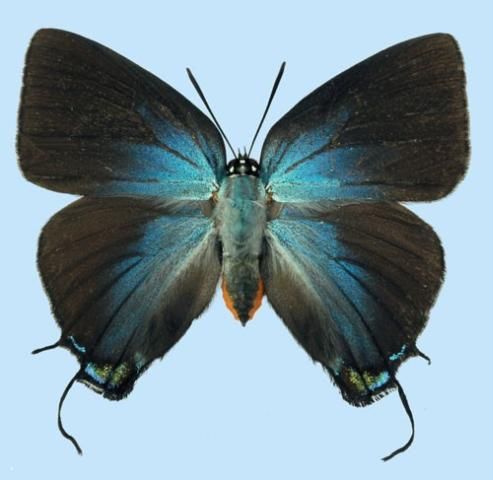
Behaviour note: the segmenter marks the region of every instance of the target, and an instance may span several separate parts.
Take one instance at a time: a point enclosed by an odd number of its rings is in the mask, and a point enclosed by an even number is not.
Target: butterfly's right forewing
[[[376,54],[340,74],[305,97],[272,127],[263,146],[261,158],[262,178],[275,201],[286,202],[384,200],[389,201],[428,201],[442,197],[451,191],[465,174],[468,161],[468,122],[462,57],[456,42],[449,34],[435,34],[408,40]]]

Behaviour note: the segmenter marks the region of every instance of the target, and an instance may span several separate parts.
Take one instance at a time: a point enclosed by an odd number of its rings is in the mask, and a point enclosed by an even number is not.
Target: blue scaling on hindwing
[[[304,218],[286,206],[278,218],[268,223],[268,233],[276,251],[302,285],[308,292],[305,298],[310,298],[319,305],[319,321],[328,323],[330,331],[335,333],[335,343],[340,356],[334,356],[330,367],[336,376],[344,373],[347,380],[362,394],[367,390],[376,391],[393,379],[386,367],[383,348],[398,351],[400,345],[397,334],[386,339],[386,345],[379,344],[380,330],[383,324],[392,335],[396,328],[385,307],[371,289],[373,284],[381,280],[373,271],[365,269],[355,258],[350,245],[346,245],[339,240],[339,226],[314,218]],[[397,359],[405,354],[402,350],[389,360]],[[373,369],[375,365],[380,365],[385,369],[379,372]],[[354,370],[350,365],[357,365],[361,370]]]
[[[197,264],[203,261],[214,270],[214,245],[215,233],[212,219],[202,213],[201,206],[193,202],[162,204],[156,201],[135,200],[134,211],[123,209],[128,201],[112,199],[113,205],[122,205],[123,221],[114,223],[127,229],[117,232],[112,239],[108,232],[114,233],[112,225],[92,233],[99,246],[91,256],[87,257],[88,269],[95,269],[89,281],[82,279],[79,285],[80,291],[86,291],[87,300],[79,307],[81,312],[77,318],[84,320],[85,327],[76,325],[67,338],[69,347],[82,358],[85,382],[97,389],[102,386],[102,391],[112,391],[118,396],[129,386],[145,367],[179,337],[182,328],[187,328],[195,315],[194,299],[187,298],[191,273],[197,271]],[[214,286],[206,286],[213,292]],[[210,280],[217,282],[217,277]]]
[[[117,280],[100,304],[101,314],[112,319],[104,337],[98,347],[102,352],[106,350],[123,349],[141,321],[159,310],[159,306],[178,273],[185,267],[193,254],[212,230],[212,223],[206,216],[169,215],[161,217],[145,226],[140,239],[128,247],[133,251],[142,252],[142,256],[137,262],[130,260],[127,267],[119,265],[114,267],[113,275]],[[143,301],[143,292],[145,292],[145,301]]]
[[[372,309],[372,305],[360,290],[352,291],[350,297],[346,296],[355,286],[355,281],[342,271],[334,259],[334,255],[343,255],[343,247],[337,240],[337,234],[336,227],[326,223],[300,219],[293,221],[282,220],[282,215],[279,219],[271,221],[268,225],[268,230],[274,237],[281,248],[277,250],[284,256],[283,260],[289,263],[293,271],[302,277],[301,281],[315,296],[325,317],[324,321],[331,322],[332,326],[331,330],[337,333],[341,341],[349,348],[360,365],[375,363],[380,358],[380,354],[359,315],[358,311],[362,308],[366,312]]]

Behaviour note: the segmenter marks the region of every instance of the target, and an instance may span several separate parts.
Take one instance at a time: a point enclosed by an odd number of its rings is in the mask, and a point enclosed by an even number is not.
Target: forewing
[[[408,357],[416,354],[415,340],[423,329],[442,280],[444,270],[442,249],[438,238],[430,227],[404,207],[389,203],[365,203],[335,206],[329,210],[322,211],[284,207],[279,217],[268,224],[264,256],[260,265],[267,297],[274,309],[300,344],[314,360],[321,363],[329,372],[348,402],[359,405],[367,404],[394,386],[394,374],[399,365]]]
[[[145,70],[104,46],[80,36],[60,30],[42,29],[34,35],[26,57],[22,95],[19,115],[18,148],[21,169],[28,180],[47,188],[68,193],[102,195],[144,195],[183,199],[208,199],[221,180],[225,166],[225,155],[223,142],[217,130],[208,118],[178,92]]]
[[[164,355],[183,335],[193,321],[208,305],[215,291],[220,271],[220,263],[215,234],[211,220],[204,215],[200,205],[192,202],[168,204],[149,199],[121,198],[84,198],[70,205],[55,215],[45,227],[40,238],[38,257],[39,269],[56,318],[62,330],[61,344],[77,355],[82,368],[78,378],[109,398],[120,398],[130,392],[136,379],[153,360]]]
[[[302,100],[273,126],[267,136],[261,155],[261,171],[263,180],[275,200],[282,202],[361,199],[410,201],[433,200],[448,194],[465,174],[468,158],[468,131],[464,76],[462,58],[456,42],[449,34],[435,34],[409,40],[382,51],[342,73],[317,89]]]

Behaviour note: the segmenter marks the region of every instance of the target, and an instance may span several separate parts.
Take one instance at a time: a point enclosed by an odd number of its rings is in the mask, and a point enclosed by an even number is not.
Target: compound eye
[[[258,163],[254,160],[250,158],[238,158],[232,160],[228,163],[226,168],[226,172],[228,176],[233,175],[246,175],[259,176],[259,167]]]

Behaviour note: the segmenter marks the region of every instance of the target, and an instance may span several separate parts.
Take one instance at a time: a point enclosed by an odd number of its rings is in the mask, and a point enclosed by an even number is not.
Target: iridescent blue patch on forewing
[[[207,137],[200,132],[199,128],[193,126],[187,126],[177,127],[171,122],[163,118],[158,116],[149,108],[145,105],[141,105],[137,110],[145,121],[152,129],[157,138],[161,143],[170,149],[174,150],[205,172],[215,172],[219,180],[224,176],[225,156],[220,137],[216,143],[210,141]]]
[[[225,167],[226,161],[224,147],[220,140],[221,143],[217,143],[209,141],[208,137],[204,136],[200,132],[196,132],[202,149],[204,153],[216,174],[216,177],[219,182],[225,177],[226,172]]]
[[[141,104],[137,109],[143,119],[152,129],[158,140],[162,143],[188,157],[189,159],[198,164],[204,169],[208,163],[209,169],[215,173],[219,181],[225,176],[225,155],[224,146],[218,132],[216,136],[209,136],[204,134],[200,126],[195,123],[193,117],[186,118],[186,121],[191,123],[185,124],[181,123],[174,124],[170,121],[157,114],[146,104]]]
[[[339,146],[321,151],[293,165],[285,171],[275,172],[269,181],[269,185],[274,195],[274,199],[281,201],[349,200],[354,199],[379,199],[384,197],[386,186],[377,184],[365,185],[366,178],[364,172],[368,169],[364,168],[359,164],[371,153],[371,157],[378,157],[378,153],[383,147],[351,146]]]
[[[81,353],[86,353],[86,348],[78,343],[74,337],[75,336],[71,336],[67,337],[71,342],[74,348]]]
[[[292,168],[295,164],[312,155],[319,150],[329,146],[345,123],[350,115],[350,111],[346,108],[342,108],[338,111],[334,111],[330,117],[328,117],[326,122],[315,126],[310,126],[296,125],[297,136],[292,136],[289,143],[276,136],[276,140],[267,139],[267,143],[262,154],[261,163],[262,163],[266,180],[270,180],[270,177],[276,175],[282,175],[287,169]]]
[[[284,141],[281,142],[275,152],[273,157],[268,160],[263,160],[265,173],[264,174],[266,180],[270,183],[275,183],[276,178],[282,177],[288,173],[289,169],[298,170],[298,162],[306,163],[304,159],[313,155],[320,149],[328,145],[333,127],[332,125],[324,125],[311,132],[301,134],[290,144]]]
[[[178,152],[185,157],[205,169],[210,169],[210,166],[199,145],[195,142],[193,138],[185,128],[179,129],[170,122],[163,118],[158,116],[149,108],[145,105],[141,105],[137,110],[144,120],[152,129],[158,140],[169,148]]]
[[[400,351],[389,356],[389,360],[392,361],[396,361],[402,357],[404,355],[407,348],[407,345],[403,345],[400,350]]]
[[[389,187],[385,182],[387,170],[391,167],[396,154],[392,154],[392,147],[382,144],[356,145],[339,145],[337,140],[343,129],[351,113],[349,108],[342,108],[332,113],[324,124],[316,127],[307,127],[303,132],[303,126],[299,126],[300,134],[289,142],[277,139],[269,141],[262,156],[262,179],[275,200],[282,202],[305,202],[324,200],[377,200],[384,199]]]
[[[219,173],[220,169],[213,164],[222,160],[214,156],[218,154],[218,147],[212,156],[206,157],[202,148],[208,148],[202,135],[191,133],[188,128],[180,128],[164,118],[160,117],[146,105],[140,105],[137,109],[145,122],[152,130],[155,136],[154,143],[144,144],[135,144],[130,140],[111,143],[111,152],[118,160],[105,167],[107,179],[96,193],[100,195],[120,195],[159,196],[165,198],[196,200],[210,199],[211,193],[219,188],[215,170]]]
[[[378,186],[362,185],[347,186],[335,179],[323,179],[321,178],[311,184],[304,182],[293,183],[295,182],[281,182],[270,185],[270,190],[275,201],[284,202],[313,202],[325,200],[381,200],[385,199],[385,189],[379,188]]]
[[[103,195],[109,195],[126,194],[144,196],[159,196],[165,198],[200,200],[208,199],[218,186],[214,175],[211,169],[204,170],[193,165],[177,155],[156,145],[133,144],[122,142],[113,144],[113,150],[121,156],[122,160],[128,158],[128,161],[123,161],[113,166],[108,172],[109,180],[101,188],[98,194]]]

